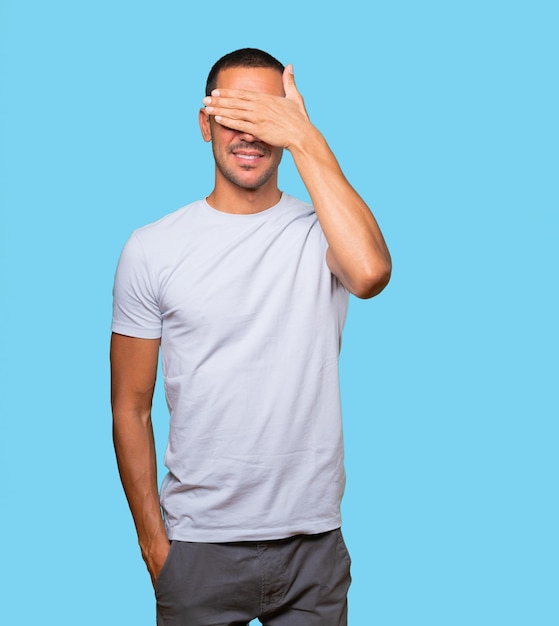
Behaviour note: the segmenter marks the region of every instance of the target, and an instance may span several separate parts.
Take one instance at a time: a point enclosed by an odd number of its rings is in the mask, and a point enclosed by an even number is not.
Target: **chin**
[[[257,190],[265,186],[272,178],[276,170],[275,170],[258,173],[256,172],[247,173],[247,175],[239,174],[220,170],[224,178],[230,183],[240,188],[248,190]]]

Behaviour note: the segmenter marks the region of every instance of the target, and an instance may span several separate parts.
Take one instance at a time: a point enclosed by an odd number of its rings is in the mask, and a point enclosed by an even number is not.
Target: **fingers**
[[[250,92],[245,92],[229,90],[213,90],[212,96],[208,96],[203,99],[206,113],[215,117],[216,121],[223,125],[228,125],[227,123],[223,123],[221,119],[250,120],[254,120],[255,116],[258,117],[258,107],[255,102],[257,94]],[[249,97],[244,97],[246,93]]]
[[[247,90],[229,89],[214,89],[210,96],[206,96],[203,100],[204,104],[207,100],[209,102],[213,98],[222,98],[243,100],[247,101],[256,100],[260,98],[263,94]]]
[[[256,131],[257,132],[255,124],[247,120],[230,117],[220,115],[216,115],[214,119],[219,124],[229,129],[237,131],[243,133],[251,134],[255,136]]]
[[[226,95],[216,95],[212,91],[212,97],[208,96],[203,99],[203,102],[208,113],[212,113],[217,107],[223,108],[241,110],[248,110],[252,108],[249,100]]]
[[[249,124],[253,125],[263,118],[258,113],[247,108],[241,108],[233,105],[223,104],[220,100],[219,104],[205,106],[205,112],[209,115],[214,116],[215,121],[227,127],[248,132],[246,128],[240,128],[238,124]]]

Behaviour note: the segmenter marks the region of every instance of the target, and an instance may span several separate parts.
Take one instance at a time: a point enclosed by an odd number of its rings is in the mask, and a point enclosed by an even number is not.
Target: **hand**
[[[292,66],[288,64],[283,74],[284,97],[244,90],[220,89],[213,90],[212,95],[203,99],[207,112],[215,117],[215,121],[228,128],[253,135],[259,140],[272,146],[289,149],[296,141],[300,141],[311,126],[304,104],[304,100],[296,88]]]
[[[152,583],[154,587],[157,579],[164,565],[170,550],[170,542],[165,538],[156,545],[152,544],[149,551],[142,550],[142,554],[150,575]]]

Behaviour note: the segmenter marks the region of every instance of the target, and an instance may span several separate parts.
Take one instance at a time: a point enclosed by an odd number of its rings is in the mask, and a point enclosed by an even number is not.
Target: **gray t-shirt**
[[[162,370],[171,420],[165,463],[169,471],[162,484],[161,503],[170,540],[214,542],[277,539],[293,535],[324,532],[340,526],[340,506],[345,480],[338,372],[338,359],[349,294],[329,270],[325,258],[327,244],[313,208],[284,193],[277,205],[257,214],[241,215],[216,211],[202,199],[134,232],[123,249],[115,279],[112,331],[139,338],[161,338]]]

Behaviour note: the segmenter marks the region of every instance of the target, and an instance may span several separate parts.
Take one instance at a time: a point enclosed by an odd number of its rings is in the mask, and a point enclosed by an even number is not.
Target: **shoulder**
[[[284,193],[278,208],[279,210],[275,212],[274,217],[279,224],[293,228],[308,230],[320,230],[320,226],[316,214],[312,205],[295,197]]]
[[[315,212],[312,205],[286,193],[283,193],[281,202],[283,206],[284,210],[293,212],[302,216],[314,216]]]
[[[150,267],[166,264],[176,255],[175,251],[181,247],[185,232],[190,231],[191,214],[196,213],[197,207],[201,201],[197,201],[187,205],[153,222],[133,230],[122,248],[118,266],[121,272],[125,268],[140,267],[146,265]]]
[[[199,207],[202,201],[196,201],[162,217],[158,220],[133,230],[124,248],[131,248],[149,259],[165,257],[174,250],[181,246],[196,219],[196,214],[199,214]]]
[[[284,208],[282,212],[291,225],[307,233],[306,238],[314,239],[319,243],[321,248],[324,246],[325,238],[319,221],[313,206],[309,203],[292,196],[283,193],[283,198]]]
[[[134,230],[132,235],[142,242],[149,242],[153,240],[158,240],[163,236],[167,235],[171,236],[175,234],[184,227],[187,227],[189,221],[199,210],[199,208],[203,201],[199,200],[184,206],[173,212],[166,215],[155,221]]]

